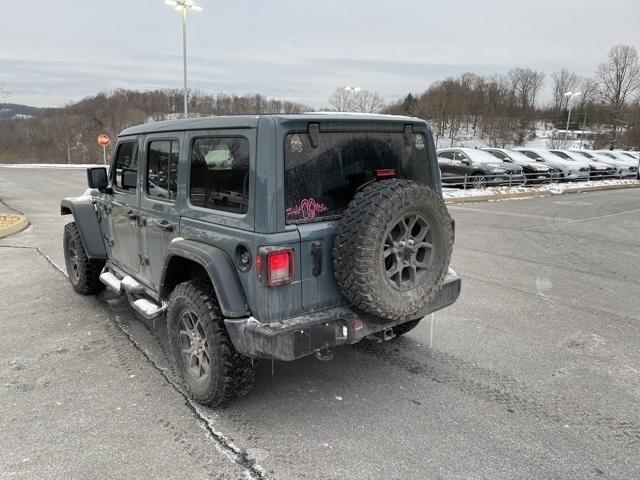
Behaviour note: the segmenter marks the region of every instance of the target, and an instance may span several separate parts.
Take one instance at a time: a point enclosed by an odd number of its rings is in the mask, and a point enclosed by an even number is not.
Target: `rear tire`
[[[251,389],[255,378],[255,366],[251,359],[242,355],[235,350],[224,325],[221,312],[210,283],[207,279],[197,279],[184,282],[176,286],[171,295],[167,315],[169,343],[174,360],[191,397],[201,404],[212,407],[244,395]]]
[[[84,295],[89,295],[96,294],[102,291],[105,287],[99,279],[99,276],[105,264],[105,260],[99,259],[89,259],[86,254],[79,231],[75,222],[71,222],[65,226],[64,230],[63,245],[66,269],[72,286],[77,293]]]

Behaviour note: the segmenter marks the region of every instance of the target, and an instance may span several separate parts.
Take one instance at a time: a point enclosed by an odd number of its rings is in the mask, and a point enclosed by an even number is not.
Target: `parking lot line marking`
[[[558,217],[554,218],[554,217],[539,215],[519,213],[510,212],[494,211],[486,209],[473,208],[469,207],[463,207],[449,206],[448,208],[451,210],[456,210],[474,212],[478,212],[502,216],[507,216],[523,218],[531,218],[535,219],[548,220],[553,219],[563,221],[569,221],[572,219],[567,219]]]
[[[614,216],[623,215],[632,213],[636,213],[640,212],[640,209],[635,209],[631,210],[620,212],[613,213],[590,217],[585,217],[585,218],[566,220],[569,222],[575,222],[592,220],[611,217]]]

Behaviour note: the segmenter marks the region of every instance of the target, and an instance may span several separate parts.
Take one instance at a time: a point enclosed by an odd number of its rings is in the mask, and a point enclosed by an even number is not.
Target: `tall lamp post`
[[[198,5],[192,0],[165,0],[165,4],[172,7],[177,11],[181,12],[183,32],[183,68],[184,82],[183,86],[184,106],[184,118],[188,118],[188,100],[187,77],[187,35],[186,31],[187,15],[187,10],[201,11],[202,7]]]
[[[564,96],[568,97],[568,115],[567,124],[565,132],[565,145],[568,139],[568,134],[570,123],[572,108],[571,100],[575,97],[581,94],[581,92],[573,92],[569,91],[569,92],[564,93]]]

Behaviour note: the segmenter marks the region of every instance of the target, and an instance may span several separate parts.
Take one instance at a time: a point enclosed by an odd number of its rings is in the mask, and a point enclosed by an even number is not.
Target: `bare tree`
[[[508,75],[512,93],[520,108],[527,109],[535,108],[535,102],[544,82],[545,74],[528,68],[522,68],[518,67],[511,70]]]
[[[329,103],[335,111],[342,112],[353,111],[355,102],[355,96],[356,92],[352,88],[348,87],[337,87],[334,91],[329,98]]]
[[[601,92],[603,100],[608,106],[611,112],[614,122],[619,119],[622,110],[626,101],[631,99],[635,93],[640,90],[640,62],[637,49],[635,47],[627,45],[615,45],[610,50],[605,61],[598,66],[597,75],[601,84]]]
[[[354,106],[356,111],[364,113],[376,113],[382,110],[385,106],[383,97],[377,92],[372,92],[367,90],[363,90],[356,93],[354,100]]]
[[[8,97],[10,93],[5,87],[3,83],[0,83],[0,99]]]
[[[572,73],[565,69],[560,70],[562,71],[552,73],[551,75],[553,83],[553,105],[554,109],[558,110],[565,109],[569,98],[565,96],[565,93],[576,90],[576,88],[580,82],[579,78],[576,74]]]
[[[596,100],[600,87],[598,81],[592,78],[587,77],[582,79],[578,87],[581,93],[580,94],[578,102],[578,109],[583,109],[588,104]]]

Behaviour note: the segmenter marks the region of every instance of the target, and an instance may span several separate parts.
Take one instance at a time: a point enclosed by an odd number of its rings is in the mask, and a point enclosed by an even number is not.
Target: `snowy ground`
[[[456,147],[475,148],[481,148],[490,146],[487,139],[482,139],[478,136],[474,135],[473,129],[466,129],[462,128],[452,142],[446,131],[444,136],[437,139],[437,143],[436,148],[439,149]],[[552,125],[538,122],[536,126],[534,139],[525,141],[524,144],[518,147],[527,148],[548,149],[552,147],[550,143],[554,129]],[[567,149],[590,148],[590,144],[587,142],[580,143],[579,139],[576,141],[569,141],[565,148]],[[506,145],[506,148],[516,147],[516,144]]]
[[[489,196],[502,197],[514,194],[519,196],[528,193],[532,196],[538,196],[542,193],[555,194],[561,194],[569,190],[586,187],[593,188],[618,185],[636,185],[640,186],[640,181],[635,179],[607,179],[609,180],[592,181],[588,181],[573,183],[555,183],[536,186],[535,187],[519,186],[490,187],[482,189],[443,188],[443,195],[445,199],[461,198],[468,197],[482,197]]]

